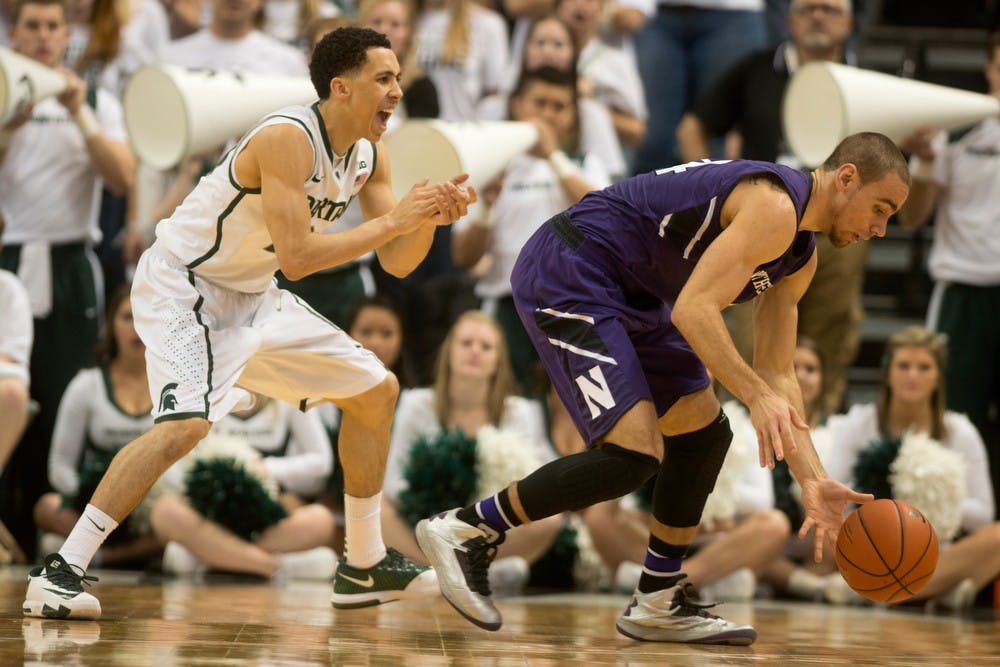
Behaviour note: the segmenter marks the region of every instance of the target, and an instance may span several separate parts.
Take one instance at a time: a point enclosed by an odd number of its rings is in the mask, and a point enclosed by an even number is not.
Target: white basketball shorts
[[[142,255],[136,270],[131,295],[135,329],[146,345],[147,372],[155,421],[202,417],[214,423],[234,409],[252,406],[251,392],[286,401],[304,410],[327,399],[345,398],[363,393],[383,381],[388,372],[375,356],[295,295],[272,284],[262,293],[242,293],[202,280],[161,247],[155,245]]]

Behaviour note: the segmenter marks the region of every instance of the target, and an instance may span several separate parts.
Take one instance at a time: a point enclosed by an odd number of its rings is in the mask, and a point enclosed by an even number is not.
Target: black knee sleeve
[[[536,520],[565,511],[577,511],[596,503],[620,497],[638,488],[658,470],[659,464],[656,458],[609,443],[605,445],[551,461],[517,483],[517,495],[524,510],[530,520]]]
[[[690,433],[664,438],[664,457],[653,492],[652,505],[653,516],[662,524],[673,527],[689,527],[698,525],[707,498],[713,489],[733,436],[728,420],[721,410],[718,417],[706,427]]]

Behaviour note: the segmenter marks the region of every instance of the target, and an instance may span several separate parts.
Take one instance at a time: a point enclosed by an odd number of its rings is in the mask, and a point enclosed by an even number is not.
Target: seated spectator
[[[67,387],[59,406],[48,464],[49,482],[55,491],[44,494],[34,506],[34,520],[42,534],[41,553],[56,553],[74,526],[115,454],[126,444],[152,427],[151,402],[146,372],[145,347],[134,328],[128,286],[122,286],[114,294],[108,305],[107,322],[98,345],[97,366],[80,371]],[[126,529],[116,531],[96,555],[98,566],[143,566],[162,550],[141,510],[128,518]],[[144,509],[148,518],[149,498]]]
[[[401,396],[396,414],[383,493],[383,527],[386,543],[415,561],[426,562],[414,536],[414,525],[440,507],[462,502],[485,493],[496,493],[524,472],[554,457],[546,436],[543,415],[537,403],[512,394],[513,377],[503,333],[496,321],[478,310],[462,314],[447,336],[439,354],[434,387],[410,389]],[[552,543],[563,522],[558,516],[531,524],[523,534],[512,534],[499,548],[499,555],[490,570],[499,581],[510,575],[514,581],[504,581],[504,589],[522,587],[528,575],[527,566],[541,557]]]
[[[250,574],[269,577],[327,580],[333,577],[337,558],[331,546],[335,536],[335,518],[325,506],[307,502],[322,492],[332,468],[331,445],[316,412],[301,413],[290,405],[260,396],[251,410],[232,413],[213,425],[209,437],[167,474],[184,476],[185,494],[167,494],[157,500],[152,511],[152,525],[157,537],[165,544],[163,570],[176,574],[192,574],[212,570]],[[236,465],[223,463],[227,458],[237,461]]]
[[[884,358],[882,385],[877,403],[856,405],[845,415],[829,418],[830,446],[822,453],[831,478],[853,482],[861,492],[871,492],[878,498],[894,497],[921,510],[936,530],[941,548],[937,567],[931,579],[915,598],[953,609],[970,608],[978,591],[1000,576],[1000,522],[995,521],[993,492],[989,477],[985,447],[979,433],[966,416],[946,409],[944,382],[946,344],[943,337],[917,326],[904,329],[889,337]]]
[[[0,475],[2,475],[6,462],[17,445],[28,422],[30,401],[28,360],[30,356],[32,341],[33,324],[28,294],[16,275],[0,268],[0,303],[4,304],[5,315],[0,324]],[[0,565],[23,557],[20,548],[0,520]],[[3,237],[3,220],[0,216],[0,243]]]
[[[772,475],[776,508],[784,512],[791,525],[792,537],[788,540],[783,554],[776,557],[764,573],[762,579],[773,588],[778,595],[816,601],[827,598],[828,591],[834,602],[844,601],[841,587],[837,579],[834,555],[826,544],[822,563],[816,564],[813,559],[813,543],[811,539],[799,540],[797,533],[804,519],[804,511],[796,494],[798,490],[786,461],[776,461]],[[811,428],[815,446],[819,449],[827,449],[824,445],[828,439],[828,430],[818,428],[827,420],[823,407],[823,394],[824,364],[817,345],[811,339],[800,337],[794,352],[793,361],[797,380],[802,394],[804,411],[803,418]]]

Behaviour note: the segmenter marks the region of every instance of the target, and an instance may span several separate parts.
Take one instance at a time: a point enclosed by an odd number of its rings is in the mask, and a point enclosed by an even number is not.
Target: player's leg
[[[417,524],[417,540],[438,574],[444,596],[462,615],[481,627],[495,631],[503,622],[490,597],[487,572],[507,529],[621,496],[639,487],[658,468],[662,445],[651,395],[626,327],[654,326],[661,314],[658,308],[643,312],[630,308],[610,272],[581,252],[585,240],[566,215],[558,215],[539,229],[522,250],[512,276],[512,290],[520,318],[558,394],[590,449],[550,462],[497,494],[464,508],[450,510]]]
[[[697,603],[686,575],[681,572],[684,557],[697,531],[705,501],[713,487],[732,437],[728,423],[711,389],[706,388],[675,401],[659,421],[664,433],[664,456],[653,491],[649,542],[640,581],[629,605],[618,621],[617,628],[621,634],[640,640],[678,642],[746,645],[753,642],[757,635],[751,626],[734,624],[711,613]]]
[[[115,456],[91,499],[58,554],[48,555],[43,566],[30,572],[29,588],[23,609],[25,615],[70,618],[99,618],[101,608],[95,597],[83,591],[85,569],[108,535],[137,506],[159,476],[197,444],[207,433],[213,420],[218,419],[249,395],[243,390],[233,388],[241,370],[260,344],[260,336],[248,327],[219,328],[220,322],[243,322],[260,306],[258,296],[231,292],[200,280],[174,259],[152,248],[141,257],[133,283],[132,300],[135,329],[145,344],[147,375],[153,402],[154,428],[122,448]]]
[[[706,370],[679,332],[669,324],[656,330],[642,333],[634,338],[651,390],[656,398],[664,451],[653,492],[649,543],[637,589],[629,606],[618,621],[617,628],[622,634],[642,640],[734,644],[749,644],[757,637],[752,627],[733,624],[710,613],[693,602],[687,575],[681,573],[683,559],[697,532],[706,501],[713,488],[732,439],[732,430],[711,387]]]
[[[433,570],[408,561],[399,552],[385,547],[381,530],[381,492],[398,387],[395,377],[369,352],[295,295],[273,287],[264,294],[263,304],[252,324],[263,339],[259,351],[247,365],[240,379],[241,386],[306,408],[326,400],[334,402],[342,411],[339,447],[345,487],[345,553],[334,579],[333,605],[339,608],[363,607],[390,601],[439,594]]]
[[[662,446],[653,402],[627,333],[619,318],[596,310],[571,313],[550,309],[529,320],[529,331],[556,389],[587,442],[595,445],[585,451],[552,461],[495,495],[464,508],[452,510],[417,524],[417,540],[437,571],[446,598],[470,621],[489,630],[500,628],[501,617],[489,597],[487,570],[505,533],[511,528],[622,496],[636,489],[658,469]]]
[[[101,616],[100,604],[94,596],[84,590],[83,585],[95,579],[85,577],[85,572],[94,555],[108,536],[142,499],[159,476],[207,434],[210,424],[202,418],[157,423],[150,431],[126,446],[116,455],[87,506],[58,554],[51,554],[46,557],[43,565],[30,571],[28,590],[22,609],[25,615],[54,618],[95,619]]]

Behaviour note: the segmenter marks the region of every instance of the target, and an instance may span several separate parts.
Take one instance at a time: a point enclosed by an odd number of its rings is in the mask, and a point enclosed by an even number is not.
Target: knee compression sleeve
[[[653,516],[662,524],[673,527],[689,527],[698,525],[707,498],[713,489],[732,439],[732,431],[724,413],[720,411],[716,419],[706,427],[690,433],[664,438],[664,456],[653,493]]]
[[[524,510],[530,520],[536,520],[565,511],[576,511],[597,503],[617,498],[638,488],[658,470],[659,463],[654,457],[609,443],[602,446],[555,460],[541,467],[517,484],[517,495]]]

